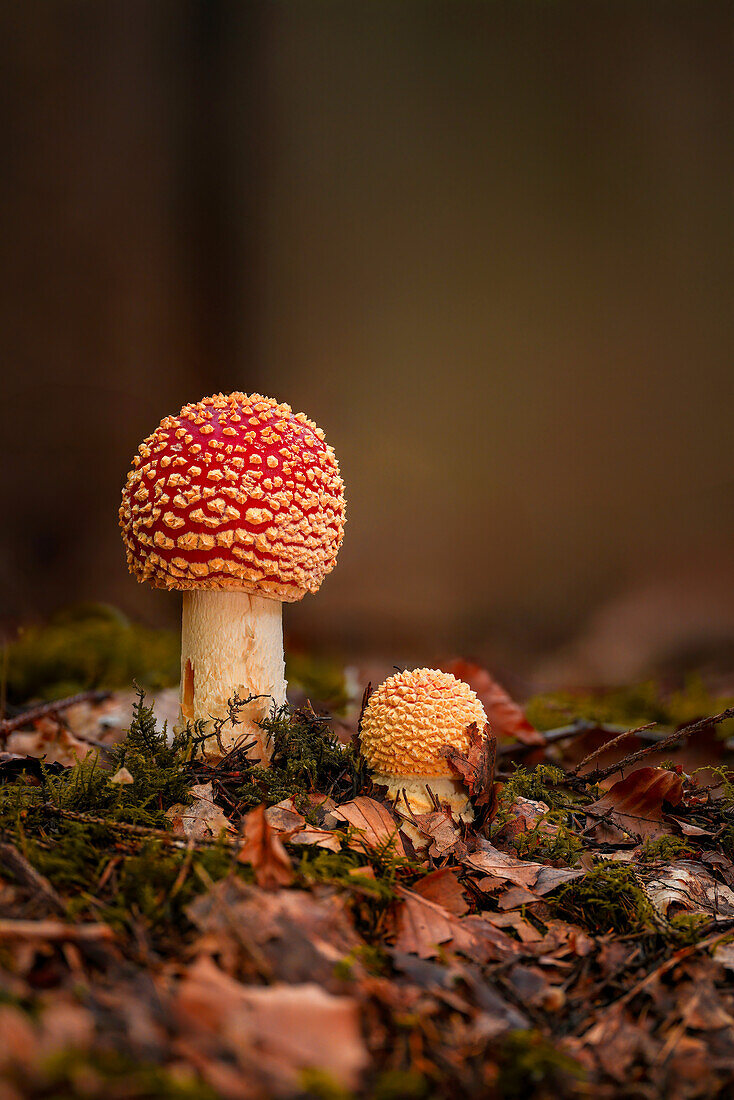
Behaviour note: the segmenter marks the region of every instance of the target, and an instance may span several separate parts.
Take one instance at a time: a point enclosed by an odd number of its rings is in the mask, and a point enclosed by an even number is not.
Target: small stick
[[[648,730],[655,726],[656,722],[651,722],[634,729],[630,729],[623,732],[594,750],[581,760],[573,770],[572,774],[577,776],[581,768],[614,747],[628,737],[635,735]]]
[[[100,703],[110,697],[111,692],[91,690],[32,708],[12,718],[0,720],[0,736],[6,737],[13,731],[47,716],[52,716],[76,704],[84,702]]]
[[[66,924],[59,921],[47,920],[41,921],[0,919],[0,939],[44,939],[61,941],[93,942],[114,940],[114,932],[110,926],[102,923]]]
[[[15,877],[24,885],[28,887],[59,911],[65,912],[64,902],[48,880],[35,869],[24,856],[12,843],[0,842],[0,866],[8,868]]]
[[[734,707],[730,707],[716,715],[701,719],[679,729],[663,739],[630,754],[618,762],[604,769],[598,770],[583,777],[586,782],[597,782],[619,771],[652,753],[661,751],[670,746],[680,739],[688,737],[692,734],[725,721],[730,718],[734,717]]]

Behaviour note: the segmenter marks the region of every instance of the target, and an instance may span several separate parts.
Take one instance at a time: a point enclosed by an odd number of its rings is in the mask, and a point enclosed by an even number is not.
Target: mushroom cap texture
[[[239,393],[219,394],[183,407],[178,416],[166,417],[138,449],[122,495],[119,517],[130,571],[141,582],[168,589],[232,588],[283,601],[300,600],[306,592],[315,592],[335,564],[345,521],[344,489],[333,449],[325,443],[323,432],[303,414],[264,396]]]
[[[469,747],[467,728],[475,722],[481,732],[487,721],[485,711],[475,692],[464,682],[445,672],[424,668],[399,673],[390,677],[371,694],[362,718],[361,735],[362,752],[372,770],[386,776],[409,776],[456,777],[446,759],[440,755],[440,748],[450,745],[465,753]]]

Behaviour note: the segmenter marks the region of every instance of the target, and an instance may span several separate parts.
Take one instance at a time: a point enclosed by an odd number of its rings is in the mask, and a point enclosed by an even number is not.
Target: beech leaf
[[[269,824],[265,815],[265,808],[262,804],[246,814],[244,835],[245,841],[238,855],[238,861],[250,863],[254,870],[257,884],[266,889],[273,889],[291,884],[294,876],[291,861],[280,838]]]
[[[545,745],[545,738],[530,723],[521,708],[487,670],[478,665],[463,659],[456,659],[445,664],[442,668],[468,684],[475,691],[483,706],[492,730],[497,737],[508,737],[529,745]]]

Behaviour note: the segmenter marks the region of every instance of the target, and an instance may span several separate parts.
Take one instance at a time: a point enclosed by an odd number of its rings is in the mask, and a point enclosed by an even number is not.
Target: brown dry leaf
[[[257,884],[265,889],[274,889],[291,884],[294,877],[291,861],[280,838],[268,823],[265,814],[265,806],[261,805],[248,813],[245,819],[244,832],[244,843],[237,857],[238,861],[250,863],[254,870]]]
[[[461,831],[455,819],[443,809],[423,814],[404,818],[413,824],[421,834],[429,838],[428,853],[436,859],[465,850],[465,845],[461,837]]]
[[[686,1025],[695,1030],[707,1031],[730,1027],[734,1026],[734,1020],[724,1007],[719,993],[715,988],[713,982],[699,978],[692,987],[691,994],[682,1009],[681,1016]]]
[[[70,767],[85,759],[89,753],[97,751],[94,747],[74,736],[68,729],[51,718],[44,717],[36,720],[33,731],[18,730],[11,733],[6,740],[5,748],[10,753],[42,759],[48,764],[57,763],[65,767]]]
[[[361,849],[382,849],[393,843],[395,853],[403,858],[406,854],[397,824],[390,811],[384,804],[365,796],[360,796],[353,800],[334,808],[330,812],[333,817],[346,822],[360,832],[360,839],[350,841],[349,847]]]
[[[629,1068],[638,1056],[648,1055],[649,1060],[655,1056],[656,1048],[644,1029],[634,1023],[622,1010],[612,1007],[587,1031],[580,1041],[580,1045],[591,1048],[605,1072],[617,1082],[627,1082]]]
[[[194,801],[192,805],[186,806],[180,803],[170,807],[166,812],[166,817],[171,821],[171,830],[174,834],[197,840],[216,838],[221,832],[234,833],[234,829],[221,808],[214,801],[212,781],[190,787],[190,793]]]
[[[472,723],[468,728],[469,749],[466,755],[451,745],[444,746],[439,753],[445,757],[452,768],[460,777],[466,786],[476,807],[489,806],[492,794],[496,749],[496,740],[487,723],[480,734],[476,723]]]
[[[671,833],[672,829],[664,820],[664,803],[674,806],[679,805],[683,797],[683,779],[676,773],[663,768],[643,767],[633,771],[625,778],[614,783],[599,800],[585,808],[592,812],[596,821],[601,814],[605,817],[604,825],[611,822],[611,839],[619,839],[622,832],[641,837],[655,837]],[[601,838],[595,830],[597,840]]]
[[[509,820],[492,838],[504,846],[513,846],[513,842],[518,836],[538,828],[547,835],[557,834],[558,828],[548,823],[542,824],[545,817],[549,812],[549,806],[543,802],[518,797],[506,809]]]
[[[340,851],[342,840],[339,834],[331,830],[323,829],[307,824],[304,816],[296,810],[292,799],[288,799],[266,809],[265,816],[268,823],[277,833],[286,833],[288,842],[295,844],[315,845],[331,851]]]
[[[458,880],[457,871],[452,868],[442,868],[426,875],[413,885],[412,890],[420,896],[440,905],[455,916],[463,916],[468,910],[468,905],[462,888]]]
[[[252,959],[257,960],[260,975],[268,979],[296,983],[311,981],[335,990],[341,987],[336,970],[337,964],[355,952],[363,942],[354,929],[345,898],[330,887],[320,887],[311,891],[293,890],[265,892],[236,878],[230,878],[218,883],[206,894],[195,899],[187,909],[187,915],[203,936],[197,949],[216,954],[227,971],[237,973],[241,964],[247,966]]]
[[[545,869],[543,864],[520,860],[497,849],[490,843],[478,836],[475,840],[475,847],[464,858],[462,862],[470,868],[481,871],[496,881],[497,886],[509,882],[517,886],[532,888],[535,884],[541,871]]]
[[[422,958],[430,958],[439,955],[439,946],[451,943],[461,930],[459,919],[443,907],[411,890],[398,888],[398,893],[401,899],[396,908],[395,919],[396,932],[394,945],[396,950],[418,955]]]
[[[730,920],[734,915],[734,890],[714,879],[702,863],[682,860],[667,865],[646,882],[645,887],[649,897],[659,912],[666,917],[671,910],[705,914],[719,920]]]
[[[539,943],[544,940],[539,931],[517,912],[493,913],[484,914],[486,918],[497,928],[510,928],[517,933],[519,939],[524,943]]]
[[[545,744],[545,738],[528,721],[522,709],[490,674],[487,670],[478,665],[462,659],[456,659],[443,665],[443,669],[467,683],[475,691],[483,706],[491,728],[495,736],[515,739],[524,744],[541,746]]]
[[[725,944],[720,944],[716,949],[713,956],[714,960],[722,965],[729,971],[734,971],[734,943],[727,943]]]
[[[265,816],[269,825],[277,832],[290,832],[302,828],[306,823],[306,819],[295,807],[293,799],[289,798],[265,809]]]
[[[241,1087],[230,1077],[226,1095],[233,1097],[256,1095],[289,1096],[301,1091],[302,1073],[307,1070],[319,1070],[328,1075],[340,1089],[355,1089],[369,1058],[361,1034],[359,1007],[354,998],[332,995],[314,984],[274,985],[267,987],[244,986],[220,970],[209,958],[201,957],[189,968],[175,990],[172,1007],[181,1033],[180,1047],[198,1066],[197,1052],[215,1065],[229,1059],[241,1069]]]

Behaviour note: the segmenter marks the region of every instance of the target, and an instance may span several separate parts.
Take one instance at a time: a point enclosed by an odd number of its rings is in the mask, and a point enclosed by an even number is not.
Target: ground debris
[[[139,693],[127,734],[109,717],[130,704],[121,693],[13,720],[13,746],[0,758],[0,1097],[25,1097],[182,1097],[235,1100],[341,1097],[420,1100],[643,1096],[690,1100],[734,1091],[734,758],[720,741],[704,774],[685,769],[729,708],[712,706],[712,720],[675,702],[686,729],[662,734],[672,762],[647,753],[652,695],[638,694],[627,737],[601,713],[591,734],[565,709],[562,726],[541,732],[482,669],[465,667],[494,708],[504,767],[496,777],[491,751],[477,734],[467,754],[449,754],[474,801],[475,821],[462,823],[444,808],[408,819],[373,787],[345,721],[338,732],[308,705],[269,717],[274,766],[259,769],[238,749],[214,763],[203,758],[197,729],[165,730]],[[418,855],[410,840],[418,831],[429,843]],[[63,757],[73,737],[83,748]]]

